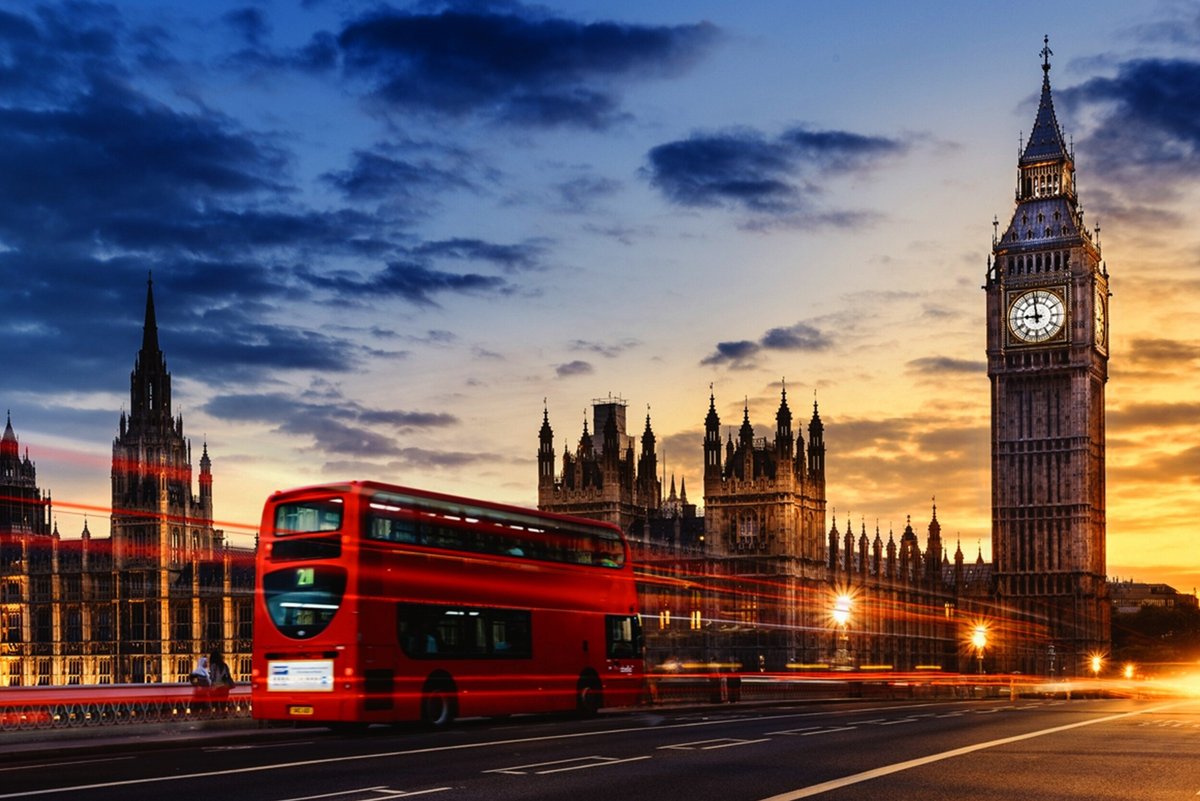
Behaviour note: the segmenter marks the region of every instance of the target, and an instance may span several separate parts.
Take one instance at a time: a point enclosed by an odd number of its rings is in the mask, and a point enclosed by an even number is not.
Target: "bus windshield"
[[[308,639],[320,634],[329,624],[341,606],[346,587],[347,573],[342,567],[302,566],[273,571],[263,576],[261,582],[265,604],[271,620],[280,633],[295,639]]]
[[[337,531],[342,527],[344,503],[340,497],[282,503],[276,507],[274,532],[276,536],[317,532]]]

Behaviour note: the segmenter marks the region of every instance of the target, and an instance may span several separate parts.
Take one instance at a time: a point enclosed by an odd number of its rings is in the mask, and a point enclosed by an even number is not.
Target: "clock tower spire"
[[[993,554],[998,593],[1006,608],[1021,618],[1017,638],[1007,646],[1011,669],[1028,673],[1081,672],[1088,654],[1108,650],[1110,617],[1106,580],[1105,419],[1104,390],[1108,374],[1108,274],[1103,264],[1098,240],[1087,230],[1076,192],[1074,154],[1066,143],[1055,114],[1050,84],[1051,52],[1046,38],[1041,52],[1043,77],[1041,96],[1034,125],[1018,159],[1015,211],[1004,233],[994,236],[985,287],[987,298],[987,362],[992,391],[991,422]]]

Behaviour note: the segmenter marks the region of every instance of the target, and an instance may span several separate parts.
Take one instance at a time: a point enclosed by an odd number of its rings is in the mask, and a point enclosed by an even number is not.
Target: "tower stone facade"
[[[756,438],[747,406],[744,411],[736,442],[730,432],[721,458],[720,421],[712,394],[705,422],[704,496],[706,538],[714,555],[727,556],[753,555],[789,559],[799,575],[810,575],[826,562],[824,533],[826,520],[824,428],[815,401],[808,427],[809,441],[806,452],[803,434],[793,434],[791,413],[784,388],[781,393],[773,439]]]
[[[991,384],[992,531],[996,588],[999,600],[1021,620],[1003,647],[1010,659],[1009,669],[1038,674],[1078,673],[1089,654],[1106,652],[1110,636],[1110,605],[1106,586],[1105,386],[1108,376],[1108,319],[1109,275],[1100,254],[1099,229],[1088,231],[1077,195],[1074,157],[1057,121],[1051,95],[1049,47],[1043,49],[1041,98],[1034,126],[1018,160],[1015,210],[1007,227],[994,240],[986,282],[988,372]]]
[[[574,452],[564,448],[560,473],[556,476],[553,437],[548,410],[544,410],[543,421],[539,434],[539,451],[538,508],[545,510],[591,518],[615,524],[628,534],[641,530],[649,517],[656,516],[662,504],[662,483],[657,474],[656,440],[648,413],[641,441],[640,456],[635,460],[635,438],[626,431],[626,402],[619,398],[610,397],[593,401],[593,437],[585,420],[582,434]]]

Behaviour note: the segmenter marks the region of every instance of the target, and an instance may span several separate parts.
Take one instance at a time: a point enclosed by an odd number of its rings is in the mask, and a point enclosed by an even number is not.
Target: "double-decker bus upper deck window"
[[[273,623],[283,635],[297,639],[306,639],[316,636],[328,626],[342,604],[347,580],[346,571],[338,567],[316,566],[299,566],[273,571],[263,576],[261,580],[265,603]]]
[[[381,493],[369,504],[364,529],[366,537],[377,540],[461,551],[519,557],[536,560],[616,568],[625,566],[625,548],[618,532],[607,528],[529,518],[508,513],[472,509],[467,512],[457,509],[439,511],[410,502],[406,498]]]
[[[282,536],[295,534],[332,531],[341,529],[344,513],[344,505],[341,498],[320,499],[281,503],[275,509],[275,536]]]

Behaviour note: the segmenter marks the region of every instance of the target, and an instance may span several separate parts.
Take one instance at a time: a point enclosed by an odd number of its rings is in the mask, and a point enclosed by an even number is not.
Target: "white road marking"
[[[373,787],[358,788],[349,790],[285,799],[280,799],[276,801],[314,801],[318,799],[326,799],[362,793],[375,793],[370,797],[371,801],[385,801],[392,798],[403,798],[440,792],[453,789],[449,787],[430,788],[425,790],[409,791],[391,789],[385,786],[371,786]]]
[[[378,791],[388,789],[383,785],[379,786],[368,787],[328,793],[283,799],[277,801],[313,801],[316,799],[332,798],[351,794]]]
[[[895,706],[880,707],[834,712],[827,711],[783,714],[758,717],[744,716],[665,725],[607,729],[593,732],[580,732],[527,737],[502,740],[343,756],[318,758],[245,767],[241,768],[139,778],[0,794],[0,799],[31,797],[53,793],[70,792],[121,786],[143,785],[218,776],[248,774],[310,766],[451,751],[463,750],[610,735],[626,735],[632,732],[721,725],[744,720],[781,720],[821,716],[854,715],[877,711],[893,711]],[[948,702],[932,702],[913,705],[907,708],[946,706]],[[819,733],[848,730],[848,728]]]
[[[5,772],[35,769],[42,769],[52,767],[85,764],[113,762],[136,759],[132,756],[117,757],[67,761],[51,763],[41,763],[30,765],[26,765],[0,768],[0,772]]]
[[[843,727],[839,727],[823,728],[819,730],[802,733],[798,736],[810,736],[849,731],[856,729],[858,727],[852,726],[845,726]]]
[[[659,746],[657,750],[710,750],[766,742],[770,740],[768,738],[749,740],[730,738],[720,738],[718,739],[706,740],[673,745]]]
[[[794,801],[828,792],[895,773],[979,751],[1047,735],[1144,714],[1150,714],[1174,707],[1179,704],[1167,705],[1092,719],[985,742],[884,766],[852,775],[769,797],[760,801]]]
[[[531,773],[537,775],[544,775],[645,760],[652,757],[644,756],[623,759],[614,757],[594,756],[581,757],[488,770],[482,773],[496,773],[512,775],[527,775]]]

